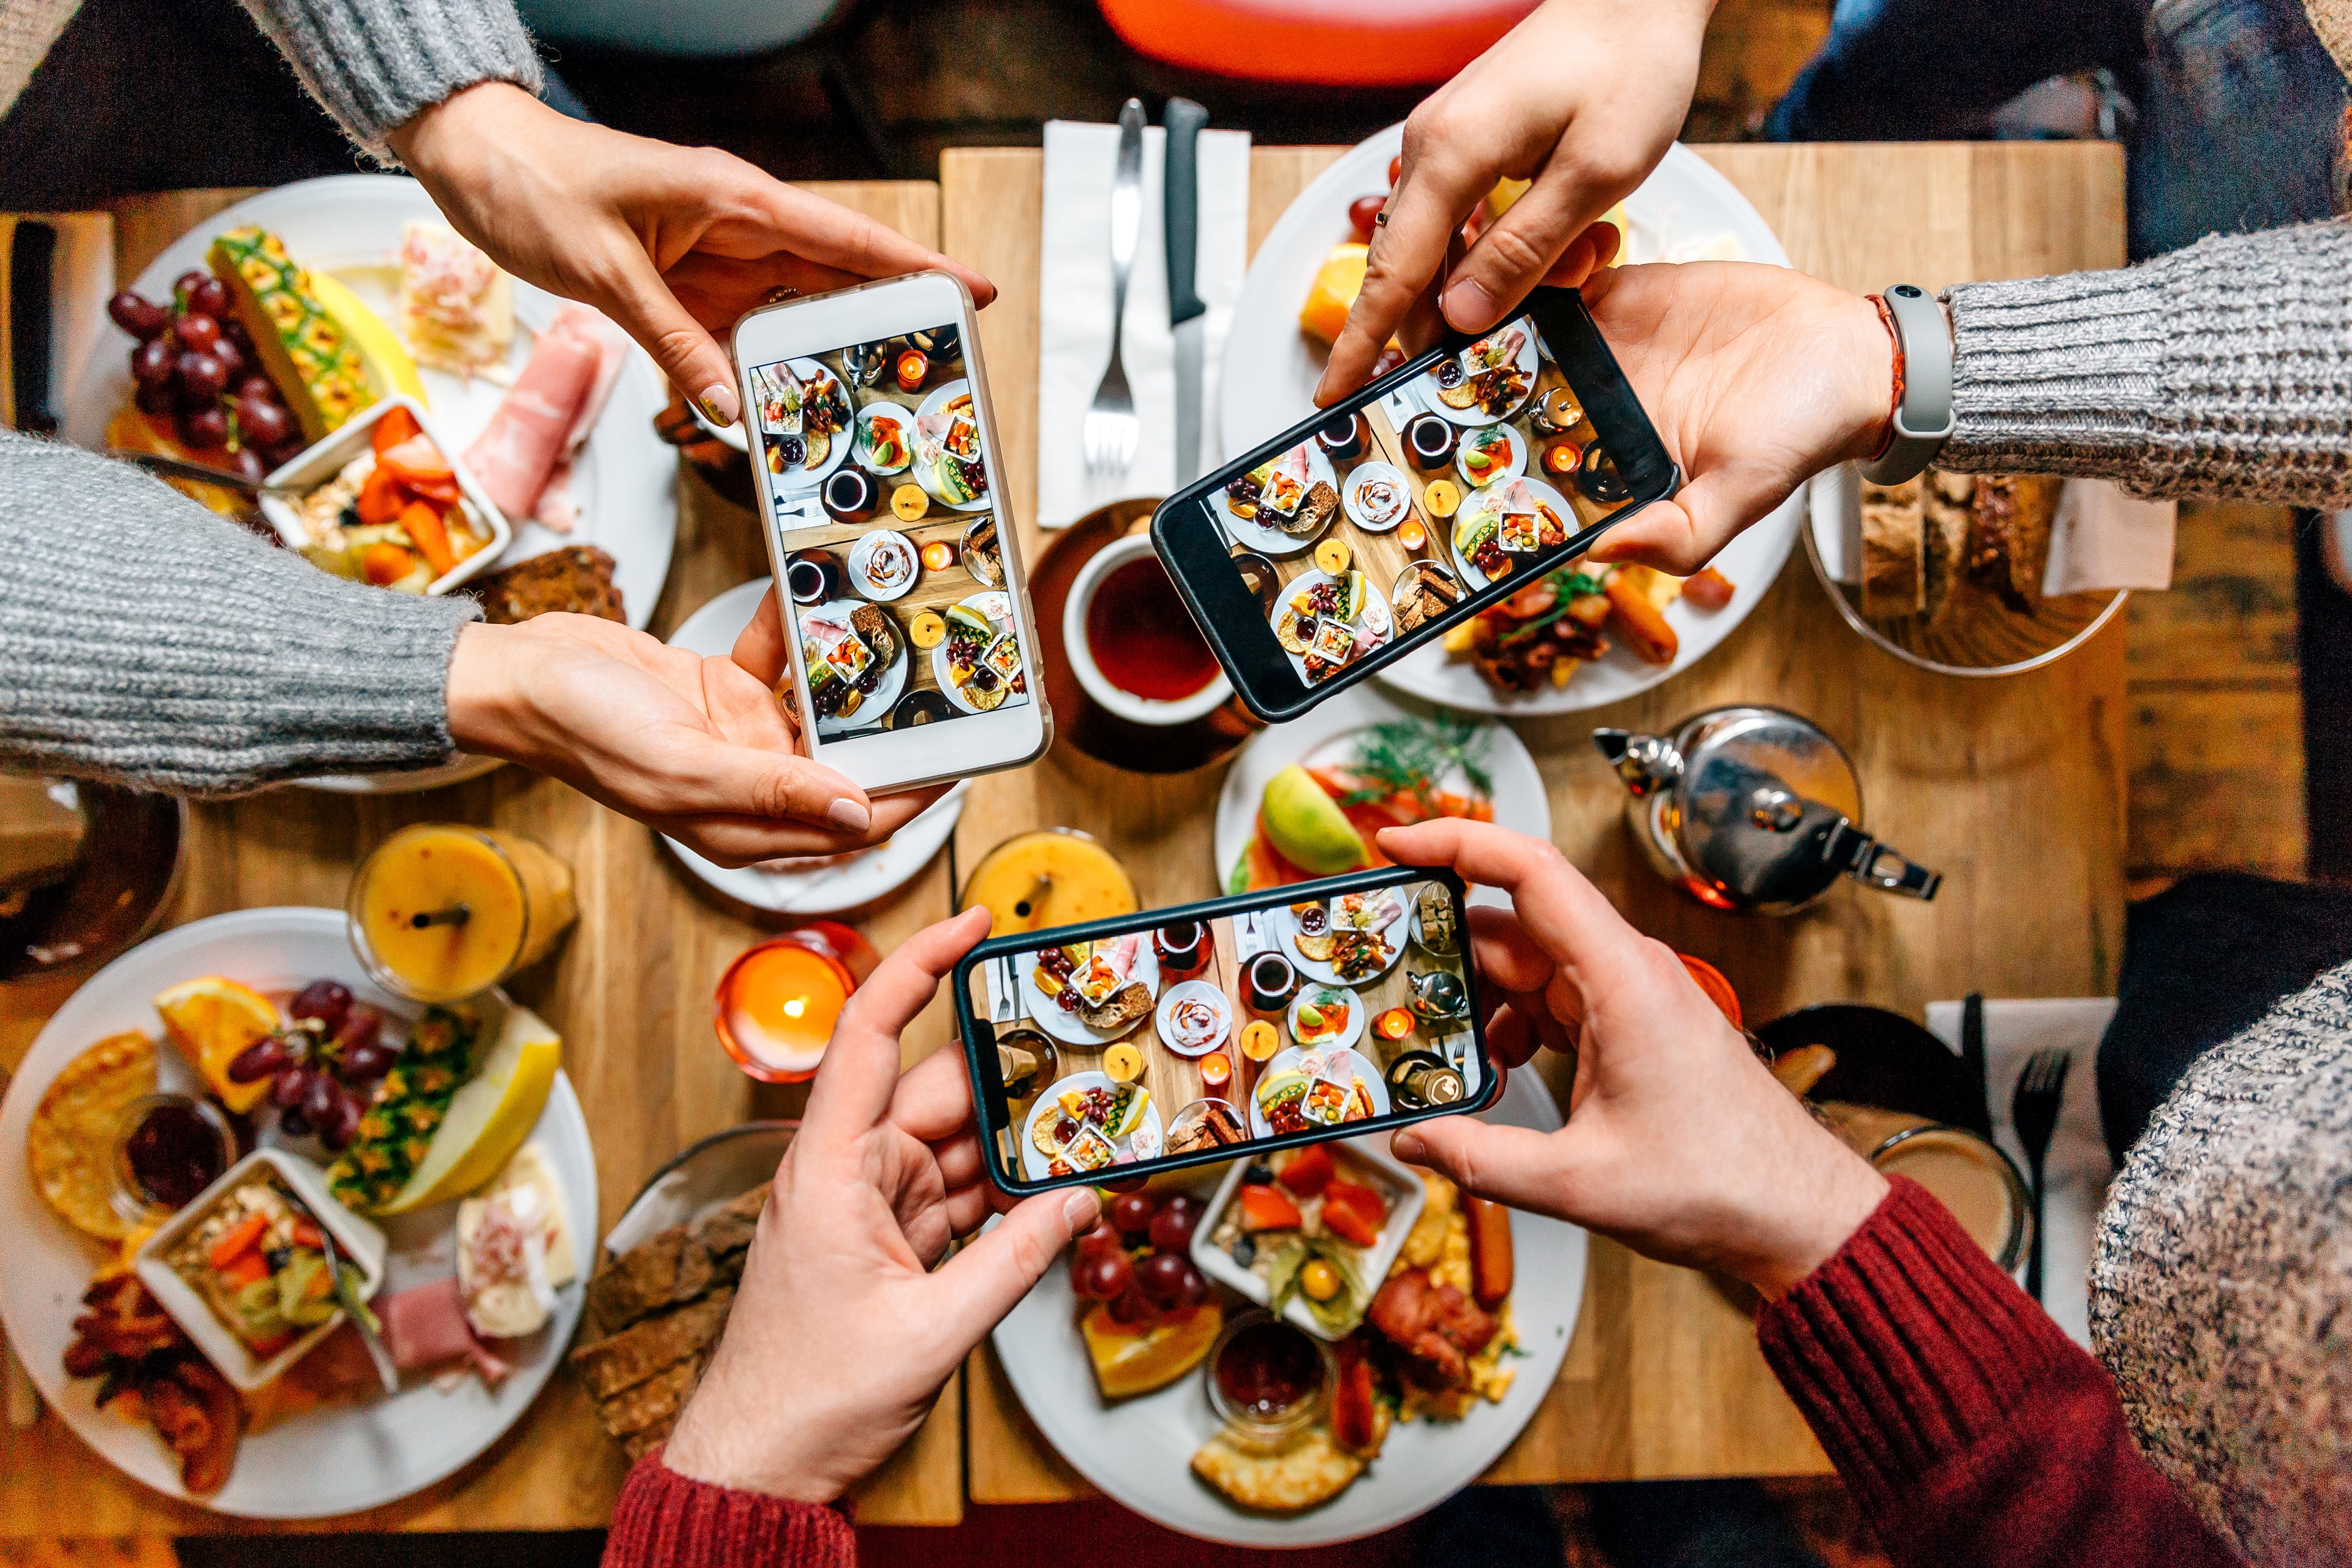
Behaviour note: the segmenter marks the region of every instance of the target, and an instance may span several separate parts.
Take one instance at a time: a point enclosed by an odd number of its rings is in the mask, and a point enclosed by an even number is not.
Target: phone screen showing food
[[[807,711],[821,740],[829,742],[1011,709],[1029,702],[1034,676],[1015,621],[1004,568],[999,479],[987,453],[955,324],[751,366],[751,423],[779,533],[784,583],[780,596],[807,670]]]
[[[1171,501],[1156,519],[1156,535],[1237,688],[1262,717],[1283,718],[1432,637],[1467,611],[1540,583],[1551,591],[1521,640],[1544,643],[1544,669],[1517,672],[1539,682],[1607,650],[1601,628],[1611,611],[1599,569],[1575,570],[1601,525],[1673,489],[1672,466],[1581,306],[1571,294],[1513,319],[1469,345],[1423,356],[1411,374],[1383,379],[1359,399],[1217,476],[1186,505]]]
[[[966,961],[968,1034],[991,1110],[1003,1107],[993,1140],[1002,1172],[1024,1183],[1106,1180],[1168,1164],[1223,1158],[1249,1146],[1351,1136],[1381,1125],[1480,1104],[1496,1089],[1484,1059],[1457,885],[1427,873],[1391,868],[1045,934],[1033,942],[992,942]]]

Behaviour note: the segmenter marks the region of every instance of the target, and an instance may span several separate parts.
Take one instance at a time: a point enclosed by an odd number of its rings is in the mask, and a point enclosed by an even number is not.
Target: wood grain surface
[[[1710,658],[1649,694],[1601,710],[1517,724],[1549,781],[1556,842],[1640,927],[1722,969],[1759,1019],[1810,1002],[1863,998],[1916,1014],[1934,996],[2099,994],[2111,987],[2122,942],[2124,791],[2122,618],[2055,668],[2008,680],[1963,682],[1932,677],[1873,650],[1843,626],[1798,552],[1758,609]],[[1620,787],[1589,744],[1596,724],[1658,731],[1705,707],[1764,700],[1808,713],[1853,756],[1874,830],[1946,876],[1940,899],[1926,905],[1843,888],[1801,917],[1766,922],[1704,910],[1650,874],[1624,828]],[[1801,268],[1859,290],[2118,266],[2123,258],[2122,158],[2114,147],[2081,143],[1702,147],[1699,151],[1753,201]],[[1551,1398],[1486,1479],[1512,1482],[1821,1471],[1827,1461],[1756,1351],[1747,1291],[1717,1278],[1650,1262],[1595,1239],[1580,1322]],[[980,847],[1040,821],[1094,832],[1126,859],[1147,907],[1212,894],[1212,811],[1223,772],[1151,779],[1118,773],[1060,747],[1038,766],[976,784],[957,837]],[[942,160],[942,247],[991,276],[1002,291],[981,327],[1019,517],[1034,510],[1041,154],[1033,150],[952,150]],[[1040,1438],[985,1350],[967,1363],[969,1479],[974,1502],[1054,1500],[1089,1489]],[[1338,149],[1260,148],[1252,154],[1251,246]],[[1034,560],[1041,536],[1024,523],[1024,554]]]
[[[173,924],[243,907],[291,904],[341,906],[351,870],[367,850],[396,828],[415,821],[452,820],[499,826],[538,840],[572,866],[583,918],[555,955],[512,988],[564,1034],[565,1066],[587,1114],[596,1157],[603,1234],[659,1163],[692,1141],[755,1116],[797,1116],[806,1089],[753,1085],[724,1055],[712,1032],[711,995],[725,964],[767,930],[716,905],[675,863],[651,832],[559,784],[508,767],[472,783],[424,794],[356,797],[295,788],[197,808]],[[0,1536],[178,1534],[223,1531],[572,1528],[605,1524],[627,1464],[571,1377],[560,1373],[507,1436],[454,1478],[397,1505],[309,1525],[276,1526],[226,1519],[150,1493],[91,1455],[52,1414],[0,1442]],[[681,470],[677,552],[650,629],[662,636],[718,593],[770,572],[754,521]],[[857,1495],[858,1516],[873,1522],[954,1523],[963,1512],[958,1386],[951,1383],[929,1422]],[[135,198],[117,206],[118,276],[129,280],[165,245],[247,192],[213,190]],[[938,188],[925,182],[811,186],[929,245],[938,244]],[[949,910],[944,868],[936,863],[860,925],[884,951]],[[12,1066],[73,985],[58,984],[0,991],[0,1065]],[[945,1037],[937,1026],[909,1037],[909,1056]]]

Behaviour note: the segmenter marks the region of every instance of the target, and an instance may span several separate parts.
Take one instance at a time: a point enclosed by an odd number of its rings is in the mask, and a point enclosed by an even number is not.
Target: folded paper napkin
[[[1124,477],[1097,484],[1086,469],[1083,431],[1086,416],[1108,362],[1113,285],[1108,240],[1109,203],[1118,142],[1118,126],[1055,121],[1045,125],[1039,345],[1037,523],[1046,529],[1066,528],[1099,506],[1126,498],[1165,496],[1174,489],[1174,390],[1163,226],[1164,132],[1145,129],[1140,238],[1129,279],[1124,322],[1124,361],[1141,430],[1137,457]],[[1194,288],[1206,305],[1202,396],[1202,473],[1219,464],[1217,389],[1223,346],[1246,267],[1250,139],[1244,132],[1203,131],[1198,142],[1199,215]]]
[[[2167,590],[2170,585],[2178,503],[2138,498],[2105,480],[2070,479],[2064,483],[2053,523],[2050,551],[2042,585],[2044,595],[2116,589]],[[1853,465],[1842,465],[1815,477],[1809,511],[1824,568],[1832,582],[1858,583],[1861,570],[1859,476]]]
[[[2036,1000],[1986,1000],[1984,1011],[1989,1109],[1996,1141],[2030,1178],[2030,1169],[2010,1114],[2016,1085],[2033,1052],[2053,1047],[2069,1050],[2074,1058],[2064,1083],[2060,1115],[2045,1160],[2043,1306],[2053,1320],[2087,1350],[2087,1275],[2097,1217],[2114,1173],[2099,1119],[2095,1071],[2097,1045],[2117,1005],[2113,998]],[[1928,1004],[1926,1026],[1958,1053],[1963,1004],[1955,1001]]]

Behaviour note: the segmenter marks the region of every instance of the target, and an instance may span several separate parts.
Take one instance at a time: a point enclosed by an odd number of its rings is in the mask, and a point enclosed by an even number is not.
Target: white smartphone
[[[1034,626],[967,291],[954,276],[936,270],[782,302],[743,317],[732,335],[746,428],[791,656],[790,691],[807,752],[875,795],[1026,764],[1048,749],[1053,725],[1037,665]]]

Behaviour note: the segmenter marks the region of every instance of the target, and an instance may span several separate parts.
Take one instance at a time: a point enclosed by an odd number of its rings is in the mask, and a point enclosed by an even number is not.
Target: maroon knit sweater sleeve
[[[1839,1251],[1783,1300],[1765,1306],[1758,1324],[1763,1352],[1897,1564],[2104,1564],[2196,1568],[2241,1561],[2133,1446],[2111,1378],[1979,1250],[1946,1208],[1915,1183],[1895,1176],[1890,1194]]]
[[[856,1536],[848,1519],[835,1509],[735,1490],[680,1476],[663,1466],[657,1448],[635,1463],[618,1499],[603,1560],[605,1568],[856,1568]]]

